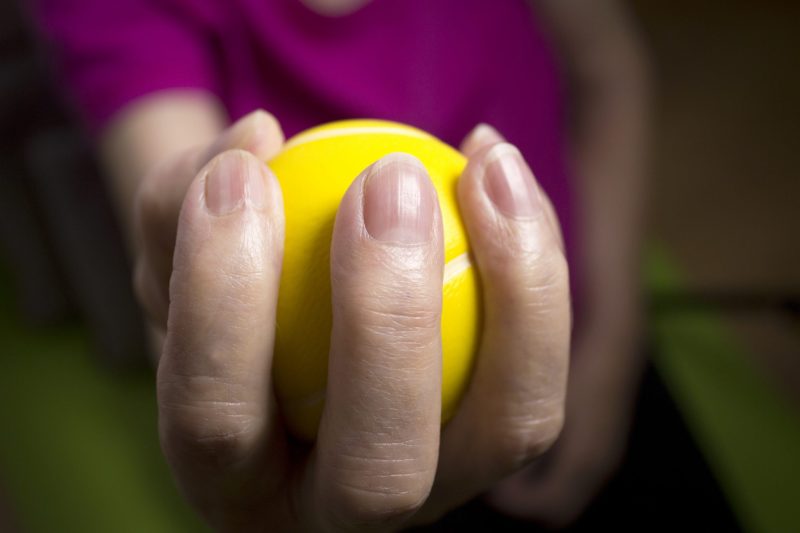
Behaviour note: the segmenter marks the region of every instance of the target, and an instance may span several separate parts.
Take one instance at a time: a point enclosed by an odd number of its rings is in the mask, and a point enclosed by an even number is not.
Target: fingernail
[[[205,161],[212,159],[215,155],[223,151],[237,148],[252,151],[253,139],[257,131],[259,122],[266,120],[267,115],[265,111],[261,110],[256,110],[244,116],[228,127],[211,145],[205,152]]]
[[[206,206],[213,215],[221,216],[229,214],[240,208],[248,200],[254,207],[261,208],[264,204],[265,186],[263,169],[255,158],[241,151],[229,151],[218,156],[206,178],[205,191]]]
[[[436,199],[435,192],[425,169],[417,159],[407,154],[396,153],[388,155],[373,165],[365,179],[363,207],[365,225],[368,232],[376,240],[409,244],[425,242],[430,238]]]
[[[480,146],[485,146],[491,144],[502,142],[505,140],[504,139],[495,128],[485,123],[480,123],[475,127],[470,135],[470,143],[476,143]]]
[[[507,143],[501,143],[494,146],[487,154],[484,165],[485,173],[484,183],[488,196],[500,211],[509,216],[516,217],[532,216],[538,213],[541,208],[540,192],[532,174],[523,159],[520,153],[514,146]]]

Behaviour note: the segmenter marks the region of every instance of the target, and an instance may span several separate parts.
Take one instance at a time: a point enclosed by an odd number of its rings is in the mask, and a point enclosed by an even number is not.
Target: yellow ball
[[[425,166],[437,190],[443,219],[445,246],[445,264],[441,331],[443,354],[442,399],[442,422],[446,422],[453,414],[469,379],[480,330],[479,291],[476,272],[470,262],[467,236],[459,215],[456,194],[457,181],[467,162],[459,152],[425,132],[402,124],[375,120],[350,120],[328,124],[305,131],[287,141],[284,150],[268,163],[280,182],[283,191],[286,221],[284,258],[278,305],[274,366],[274,383],[281,410],[290,429],[298,438],[313,439],[316,435],[325,396],[328,355],[332,320],[329,257],[333,223],[342,197],[355,178],[368,166],[389,153],[404,152],[417,157]]]

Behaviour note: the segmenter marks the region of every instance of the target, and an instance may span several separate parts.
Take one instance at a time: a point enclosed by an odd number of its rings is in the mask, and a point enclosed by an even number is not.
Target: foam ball
[[[283,151],[268,163],[280,182],[283,191],[286,221],[284,258],[278,304],[273,378],[280,408],[292,434],[305,439],[313,439],[316,435],[325,397],[328,357],[332,319],[329,258],[333,224],[341,199],[355,178],[372,163],[392,152],[403,152],[413,155],[423,163],[437,190],[443,220],[445,255],[441,333],[443,354],[442,377],[442,418],[443,424],[453,415],[468,382],[479,339],[480,309],[477,274],[470,260],[467,236],[460,218],[456,195],[456,183],[466,164],[466,158],[453,148],[419,129],[392,122],[372,120],[348,120],[315,127],[288,140]]]

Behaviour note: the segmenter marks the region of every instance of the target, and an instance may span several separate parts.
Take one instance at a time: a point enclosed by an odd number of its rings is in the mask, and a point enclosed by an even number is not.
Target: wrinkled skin
[[[558,224],[549,201],[518,152],[488,127],[478,127],[461,146],[469,161],[458,185],[459,202],[482,283],[485,321],[474,374],[456,416],[440,429],[441,365],[440,313],[443,266],[442,224],[434,189],[423,168],[410,156],[390,155],[357,176],[340,204],[331,245],[333,320],[326,405],[316,443],[310,448],[289,440],[278,413],[271,382],[272,347],[284,235],[281,187],[263,162],[279,151],[284,138],[273,116],[257,111],[227,129],[212,146],[190,151],[149,173],[135,202],[139,251],[135,278],[137,293],[155,323],[165,327],[166,336],[158,367],[158,396],[162,447],[176,479],[189,501],[212,526],[221,531],[298,530],[386,530],[431,521],[480,493],[544,453],[558,437],[564,418],[570,335],[569,281]],[[388,206],[410,191],[418,201],[417,213],[392,218]]]

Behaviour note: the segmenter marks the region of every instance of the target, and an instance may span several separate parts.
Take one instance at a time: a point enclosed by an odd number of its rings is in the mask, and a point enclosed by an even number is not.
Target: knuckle
[[[390,333],[411,330],[434,330],[438,327],[440,320],[440,312],[423,302],[417,302],[412,296],[411,298],[398,294],[394,299],[387,300],[377,296],[374,301],[368,301],[355,312],[359,314],[360,323],[371,324],[374,329]]]
[[[498,438],[500,449],[500,456],[510,469],[515,469],[540,456],[550,449],[560,435],[563,427],[564,419],[563,410],[558,410],[557,412],[545,417],[522,416],[505,424],[505,428]]]
[[[235,464],[245,458],[255,436],[256,419],[243,403],[228,400],[200,399],[188,399],[175,390],[182,387],[162,379],[159,383],[159,423],[162,445],[166,454],[171,457],[183,457],[190,456],[196,461],[206,466],[227,467]],[[195,382],[207,381],[214,384],[218,381],[212,378],[194,378]]]
[[[353,329],[378,338],[390,338],[396,345],[407,344],[417,345],[426,344],[438,334],[441,323],[441,311],[407,302],[400,298],[390,301],[377,302],[370,298],[361,300],[359,305],[348,304],[342,305],[337,303],[334,315],[340,317],[343,322]]]
[[[425,272],[412,269],[394,272],[390,275],[379,275],[369,269],[355,275],[342,269],[335,269],[346,274],[334,276],[333,285],[337,297],[333,299],[336,311],[346,317],[351,323],[364,325],[368,328],[389,333],[400,333],[410,331],[434,331],[439,327],[441,312],[441,289],[439,284],[432,283]]]
[[[440,323],[440,312],[400,301],[396,301],[388,305],[384,302],[364,302],[364,304],[348,310],[341,319],[346,324],[345,328],[353,340],[363,346],[369,346],[377,353],[393,352],[410,353],[428,349],[439,339]]]
[[[492,285],[494,290],[499,292],[508,306],[529,305],[550,309],[551,305],[569,298],[569,271],[565,256],[559,250],[551,249],[546,251],[534,250],[501,251],[498,256],[489,261],[485,280]]]
[[[330,517],[333,524],[347,528],[384,530],[404,521],[420,509],[428,498],[430,488],[418,483],[405,488],[393,487],[340,485],[332,491],[330,505]]]
[[[214,425],[202,420],[195,424],[188,424],[178,425],[173,422],[169,424],[162,424],[161,434],[162,442],[166,455],[173,458],[177,456],[185,457],[190,456],[203,465],[223,468],[237,464],[245,457],[248,449],[245,432],[239,428],[233,429],[224,428],[218,424]]]
[[[169,294],[188,297],[192,295],[195,300],[203,301],[210,308],[214,308],[218,305],[226,305],[226,309],[234,311],[243,305],[250,309],[263,303],[263,295],[254,290],[265,282],[273,271],[267,268],[256,250],[239,249],[232,253],[220,253],[220,249],[213,249],[209,246],[206,252],[191,256],[189,261],[180,255],[175,261],[170,275]],[[197,295],[197,287],[206,289]],[[243,315],[240,311],[236,316]]]
[[[327,481],[321,485],[326,487],[323,496],[330,520],[341,527],[385,530],[397,525],[420,509],[428,498],[434,478],[436,466],[435,458],[425,440],[414,439],[405,441],[374,443],[370,445],[357,445],[354,453],[352,445],[346,445],[347,452],[335,454],[324,470]]]
[[[396,250],[373,246],[357,247],[355,251],[346,247],[346,254],[335,245],[331,257],[331,279],[333,294],[334,313],[354,324],[362,324],[367,328],[394,334],[409,332],[434,331],[439,327],[442,303],[442,259],[439,251],[421,247]]]
[[[487,228],[486,233],[492,237],[486,241],[489,246],[488,255],[497,265],[512,264],[521,264],[530,266],[548,262],[555,256],[563,255],[557,237],[550,228],[550,224],[543,212],[540,215],[532,219],[524,221],[505,221],[491,228]]]
[[[517,243],[517,246],[510,246],[506,249],[507,255],[496,261],[498,267],[513,273],[518,278],[525,280],[529,285],[544,286],[552,285],[558,280],[567,275],[567,264],[566,259],[559,249],[553,246],[545,246]]]

